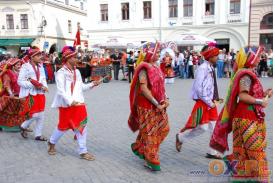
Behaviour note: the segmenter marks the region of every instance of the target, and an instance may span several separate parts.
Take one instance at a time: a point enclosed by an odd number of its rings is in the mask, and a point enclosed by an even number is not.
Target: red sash
[[[75,106],[65,107],[60,107],[59,110],[59,120],[58,129],[62,131],[64,131],[70,129],[75,130],[79,130],[81,134],[83,130],[87,123],[87,113],[85,105],[79,105]]]
[[[32,106],[30,110],[30,114],[32,115],[32,114],[41,112],[45,110],[45,105],[46,101],[45,96],[44,94],[38,94],[34,96],[30,95],[28,96],[26,100],[28,101],[29,99],[33,105]]]

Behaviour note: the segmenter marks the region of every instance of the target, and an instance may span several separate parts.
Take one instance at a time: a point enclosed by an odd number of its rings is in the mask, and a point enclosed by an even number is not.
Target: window
[[[71,20],[68,20],[68,33],[72,33],[72,27]]]
[[[122,20],[129,20],[129,3],[121,3],[122,16]]]
[[[65,0],[65,5],[69,5],[69,0]]]
[[[14,29],[14,22],[13,15],[11,14],[7,14],[6,17],[7,29]]]
[[[240,12],[240,0],[230,0],[230,14],[239,14]]]
[[[83,10],[84,10],[84,6],[83,2],[80,2],[80,9]]]
[[[21,29],[28,29],[28,15],[26,14],[22,14],[20,15],[21,23]]]
[[[184,0],[183,3],[184,18],[185,17],[189,17],[193,16],[193,0]]]
[[[101,17],[101,21],[108,21],[108,4],[102,4],[100,5]]]
[[[273,33],[268,33],[270,34],[260,34],[260,41],[259,39],[260,43],[258,43],[266,48],[264,49],[270,50],[268,49],[273,49]]]
[[[176,0],[169,0],[169,17],[171,18],[179,16],[178,15],[178,1]]]
[[[144,15],[144,19],[151,19],[152,17],[151,13],[152,15],[151,2],[152,1],[144,1],[143,4]]]
[[[214,15],[215,9],[215,4],[214,0],[206,0],[205,7],[205,15]]]
[[[268,13],[270,14],[265,15],[262,20],[260,24],[260,29],[273,29],[273,13]]]

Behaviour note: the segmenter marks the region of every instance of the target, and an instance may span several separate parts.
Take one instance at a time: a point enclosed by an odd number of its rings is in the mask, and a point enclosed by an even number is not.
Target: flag
[[[80,35],[80,31],[78,28],[76,35],[73,46],[76,47],[77,45],[81,45]]]

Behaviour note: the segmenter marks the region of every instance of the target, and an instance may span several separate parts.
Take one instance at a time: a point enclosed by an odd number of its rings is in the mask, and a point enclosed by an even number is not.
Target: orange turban
[[[219,49],[215,47],[211,46],[209,46],[205,51],[201,52],[201,55],[203,55],[205,60],[207,60],[212,57],[219,55]]]

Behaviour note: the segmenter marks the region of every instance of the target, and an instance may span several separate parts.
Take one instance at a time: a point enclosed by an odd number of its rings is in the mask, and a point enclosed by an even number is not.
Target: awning
[[[189,32],[175,36],[172,40],[173,41],[179,45],[190,45],[188,46],[197,45],[204,45],[210,43],[215,43],[217,42],[213,39],[206,37],[203,36],[195,33]],[[171,41],[170,39],[169,41]]]
[[[34,40],[34,38],[23,38],[19,39],[0,39],[0,46],[29,46]]]

